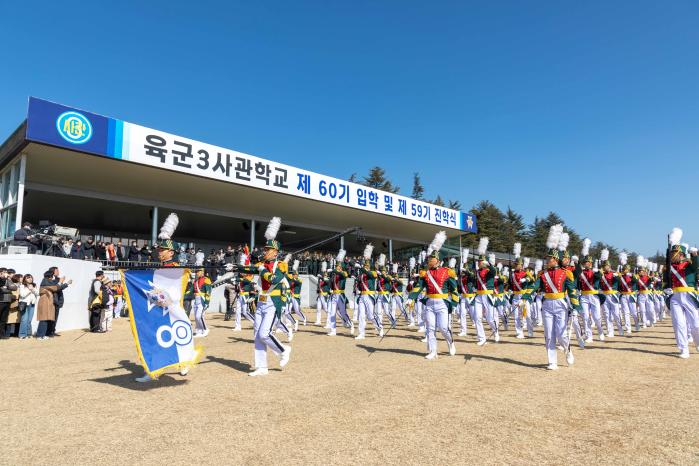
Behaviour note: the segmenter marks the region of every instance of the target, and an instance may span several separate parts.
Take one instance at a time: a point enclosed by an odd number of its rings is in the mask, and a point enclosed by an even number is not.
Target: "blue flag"
[[[182,302],[189,271],[181,268],[166,268],[150,270],[133,270],[122,272],[126,302],[130,310],[132,331],[140,360],[147,374],[156,377],[168,369],[180,369],[194,365],[200,357],[200,349],[194,346],[191,323],[182,306]]]

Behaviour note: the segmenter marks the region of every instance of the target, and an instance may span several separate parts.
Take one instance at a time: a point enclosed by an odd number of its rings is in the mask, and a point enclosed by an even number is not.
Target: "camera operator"
[[[39,243],[39,239],[35,237],[33,232],[31,222],[23,222],[21,229],[17,230],[14,234],[14,244],[18,246],[26,246],[28,249],[28,253],[32,254],[36,253],[37,247],[36,245]]]

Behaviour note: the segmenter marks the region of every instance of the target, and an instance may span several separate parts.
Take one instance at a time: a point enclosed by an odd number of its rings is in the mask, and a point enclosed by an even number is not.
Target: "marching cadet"
[[[176,213],[170,213],[162,225],[158,237],[157,249],[158,257],[162,267],[176,267],[180,265],[175,259],[175,251],[179,249],[179,244],[171,239],[179,223],[179,219]],[[135,379],[135,382],[144,383],[156,380],[158,378],[152,377],[148,373]],[[184,376],[188,375],[189,367],[184,367],[179,370],[180,375]]]
[[[376,287],[376,296],[375,313],[378,314],[378,318],[383,322],[383,316],[386,315],[389,319],[391,328],[395,327],[396,323],[395,317],[392,313],[390,307],[390,298],[389,294],[390,282],[391,279],[386,266],[386,258],[385,254],[380,254],[378,259]]]
[[[376,283],[378,276],[376,271],[372,270],[371,261],[371,257],[373,250],[373,245],[368,243],[363,253],[363,265],[359,268],[356,279],[358,283],[358,289],[360,293],[358,306],[359,312],[359,329],[358,334],[354,339],[361,340],[365,339],[365,332],[367,319],[371,319],[379,333],[380,338],[384,335],[383,326],[377,312],[375,311],[376,287]]]
[[[599,296],[599,288],[600,274],[596,267],[593,270],[593,260],[589,253],[591,241],[588,237],[583,240],[583,245],[581,253],[582,259],[579,265],[575,266],[578,270],[577,278],[578,288],[581,293],[580,301],[585,328],[586,343],[591,343],[593,340],[593,332],[590,324],[590,320],[594,321],[600,341],[604,341],[604,334],[601,319],[601,308]]]
[[[468,248],[463,249],[461,258],[462,262],[462,269],[459,275],[458,285],[460,294],[459,305],[460,332],[457,336],[467,336],[467,318],[470,317],[476,329],[478,340],[485,339],[485,335],[481,321],[476,321],[473,314],[473,306],[476,294],[475,292],[474,275],[472,271],[468,269],[468,259],[470,252]]]
[[[400,312],[409,324],[411,320],[408,315],[403,302],[403,283],[398,276],[398,263],[392,264],[393,270],[393,275],[389,276],[390,280],[390,306],[392,315],[396,320],[396,307]]]
[[[188,283],[188,288],[185,294],[189,294],[193,296],[192,302],[196,329],[194,333],[194,338],[205,337],[210,333],[205,321],[205,313],[209,305],[211,297],[211,288],[212,290],[211,280],[206,276],[203,267],[196,270],[196,276],[194,281]]]
[[[329,319],[327,318],[328,310],[328,295],[330,287],[327,275],[327,264],[324,260],[321,265],[321,274],[318,275],[317,296],[317,304],[316,302],[317,317],[314,325],[322,325],[322,311],[326,311],[326,323],[325,327],[328,328],[329,324]]]
[[[542,308],[544,323],[544,333],[549,365],[546,369],[553,370],[558,369],[557,360],[557,342],[561,343],[566,350],[566,360],[569,366],[574,363],[574,357],[570,347],[570,342],[566,333],[568,318],[569,307],[566,301],[566,294],[573,309],[573,318],[575,318],[580,306],[575,290],[574,284],[568,271],[559,267],[560,252],[557,247],[562,231],[562,225],[553,225],[550,230],[547,242],[548,253],[546,270],[539,276],[531,287],[532,291],[541,290],[545,292]],[[530,292],[524,295],[524,299],[531,300]]]
[[[249,310],[250,305],[254,306],[256,288],[253,279],[253,275],[240,273],[238,282],[233,291],[236,293],[234,300],[235,318],[235,326],[232,331],[241,331],[241,321],[243,317],[254,323],[254,317]],[[244,253],[240,255],[239,264],[242,267],[248,267],[250,264],[250,256]]]
[[[637,274],[636,278],[637,296],[637,303],[640,316],[639,317],[643,322],[643,328],[654,325],[655,322],[654,317],[655,313],[654,308],[652,281],[647,269],[651,264],[642,256],[637,256],[636,260],[637,264]]]
[[[509,329],[509,320],[506,307],[505,290],[506,285],[509,280],[505,273],[502,263],[497,263],[496,265],[497,273],[494,282],[494,292],[493,296],[494,300],[494,306],[496,310],[495,317],[496,324],[499,329],[499,321],[502,320],[505,332]],[[491,253],[489,256],[489,263],[495,263],[495,254]]]
[[[699,300],[696,289],[697,275],[699,268],[699,259],[696,247],[689,249],[686,245],[680,244],[682,236],[682,229],[674,228],[669,236],[669,244],[666,256],[666,267],[664,281],[666,289],[672,289],[672,293],[669,299],[669,308],[677,345],[680,352],[679,357],[684,359],[689,358],[689,337],[691,336],[699,353]]]
[[[307,323],[306,315],[302,312],[300,298],[303,284],[299,277],[298,270],[299,264],[299,260],[295,260],[293,264],[292,272],[288,277],[290,286],[291,298],[291,306],[292,312],[298,315],[303,321],[304,327]],[[297,320],[294,330],[298,332],[298,322]]]
[[[559,252],[559,267],[566,272],[568,278],[573,284],[575,297],[579,300],[579,296],[577,286],[577,275],[579,271],[576,265],[579,261],[577,257],[573,260],[567,249],[570,237],[568,233],[562,232],[559,241],[557,248]],[[584,348],[585,344],[586,336],[583,329],[590,324],[584,322],[582,327],[578,318],[579,312],[574,312],[570,315],[572,316],[571,325],[575,332],[580,348]],[[571,309],[570,296],[566,295],[566,301]],[[586,318],[583,315],[583,320]]]
[[[349,275],[345,268],[344,258],[347,252],[341,248],[336,257],[335,266],[335,270],[329,273],[330,293],[329,298],[329,313],[330,329],[329,336],[335,336],[337,333],[337,315],[339,314],[345,326],[350,329],[350,334],[354,336],[354,325],[347,312],[346,300],[345,293],[346,281]]]
[[[602,301],[602,309],[604,313],[607,327],[607,338],[614,337],[614,323],[616,323],[619,333],[622,337],[624,334],[619,307],[618,289],[619,285],[619,276],[612,271],[609,259],[609,250],[603,249],[600,256],[602,270],[599,281]]]
[[[636,306],[635,293],[636,288],[635,281],[628,263],[628,258],[626,253],[622,252],[618,254],[621,268],[621,273],[618,278],[619,284],[619,289],[621,293],[620,304],[624,316],[626,335],[631,337],[631,317],[633,316],[636,326],[637,331],[640,329]]]
[[[281,247],[276,238],[282,220],[278,217],[273,217],[267,227],[265,234],[266,241],[263,252],[262,261],[253,266],[238,268],[242,273],[259,274],[260,293],[254,321],[255,361],[255,370],[248,375],[253,376],[263,376],[268,374],[267,348],[280,358],[280,367],[284,367],[288,364],[292,348],[281,344],[272,332],[280,318],[284,303],[282,298],[286,284],[286,263],[276,260]]]
[[[478,253],[477,270],[475,274],[476,286],[476,296],[474,305],[475,311],[474,321],[480,320],[485,316],[486,320],[490,325],[495,342],[499,342],[500,338],[498,328],[496,313],[494,305],[493,297],[495,285],[495,278],[497,274],[497,270],[493,263],[489,263],[486,257],[487,248],[489,241],[489,237],[484,237],[479,240]],[[478,344],[480,347],[486,343],[486,339],[479,339]]]
[[[420,287],[425,290],[426,294],[424,298],[426,323],[426,333],[428,349],[428,354],[424,357],[429,360],[437,359],[437,350],[436,329],[438,328],[447,342],[450,355],[455,355],[456,350],[449,324],[449,315],[452,304],[451,299],[452,291],[456,291],[456,275],[453,269],[439,266],[439,252],[446,239],[446,232],[440,231],[435,236],[427,251],[428,258],[427,269],[420,274]]]
[[[513,254],[515,257],[515,265],[510,277],[509,287],[512,292],[511,304],[515,317],[515,322],[516,338],[520,339],[524,339],[524,321],[526,318],[527,324],[528,337],[533,337],[533,327],[531,323],[531,319],[527,313],[527,303],[521,299],[530,283],[534,281],[528,274],[523,260],[521,256],[521,243],[515,243],[513,249]]]

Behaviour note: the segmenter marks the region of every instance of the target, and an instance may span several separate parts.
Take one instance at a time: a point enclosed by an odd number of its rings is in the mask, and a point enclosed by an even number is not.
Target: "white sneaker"
[[[268,375],[268,369],[266,368],[258,368],[248,374],[249,376],[254,377],[259,376],[263,376]]]
[[[550,364],[547,366],[547,370],[557,370],[558,368],[557,364]]]
[[[585,340],[585,343],[592,343],[593,341],[593,340],[592,336],[588,336]]]
[[[233,331],[237,332],[242,330],[240,326],[235,326],[233,329]]]
[[[494,340],[496,343],[500,341],[500,337],[499,332],[496,332],[494,336]]]
[[[516,336],[517,339],[524,339],[524,334],[522,333],[517,333]]]
[[[461,337],[467,336],[467,333],[462,331],[463,332],[461,332],[457,335]]]
[[[350,334],[353,335],[354,335],[355,331],[355,327],[354,324],[351,324],[350,330]]]
[[[313,324],[316,325],[321,325],[321,322],[319,321],[317,321]]]
[[[528,330],[527,335],[530,339],[531,338],[535,335],[533,335],[533,331],[532,330]]]
[[[571,350],[566,355],[566,361],[569,366],[574,364],[575,360],[574,356]]]
[[[430,360],[438,359],[437,358],[437,352],[430,352],[429,354],[425,356],[425,359]]]
[[[690,357],[689,351],[687,350],[683,351],[679,354],[679,356],[680,358],[687,359]]]
[[[144,383],[156,380],[158,380],[153,378],[150,375],[146,374],[146,375],[136,378],[135,381],[140,383]]]
[[[486,344],[487,342],[487,340],[483,339],[484,340],[479,340],[477,343],[478,346],[482,346]]]
[[[560,344],[555,347],[560,351],[564,351],[566,349],[561,345]]]
[[[453,356],[456,354],[456,350],[455,343],[452,342],[449,346],[449,353],[452,357]]]
[[[415,326],[415,322],[411,321],[408,325],[408,327],[413,327]]]
[[[383,337],[384,336],[384,332],[383,328],[381,329],[380,329],[379,333],[379,337]]]
[[[203,332],[199,331],[195,331],[193,335],[193,338],[200,338],[204,336]]]
[[[608,338],[613,338],[615,336],[614,333],[609,333],[605,336]]]
[[[284,367],[288,364],[290,357],[290,356],[292,349],[291,347],[286,347],[283,353],[281,354],[280,359],[280,367]]]
[[[365,335],[364,334],[360,334],[355,337],[355,340],[363,340],[365,339]]]
[[[605,341],[605,336],[604,334],[600,334],[599,336],[599,340],[601,341]]]
[[[420,340],[421,342],[426,343],[427,343],[428,339],[426,335],[424,338]]]
[[[188,373],[190,368],[188,367],[184,367],[186,368],[182,368],[179,373],[180,373],[181,376],[186,376]]]
[[[326,335],[331,336],[336,336],[337,334],[336,329],[331,329],[331,331]]]
[[[307,325],[307,321],[308,320],[304,319],[303,324],[305,327]]]
[[[425,327],[421,326],[418,329],[418,333],[425,333]]]
[[[294,331],[298,331],[299,323],[297,320],[294,325]]]

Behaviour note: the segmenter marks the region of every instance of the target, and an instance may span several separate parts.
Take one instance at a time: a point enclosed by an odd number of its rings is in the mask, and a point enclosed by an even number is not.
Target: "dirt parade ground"
[[[356,342],[344,328],[331,338],[321,326],[303,326],[293,339],[291,362],[281,371],[272,355],[268,377],[247,377],[254,352],[250,324],[234,334],[231,323],[216,315],[209,318],[211,335],[199,341],[206,349],[202,362],[185,377],[171,372],[155,383],[137,384],[133,378],[142,375],[127,318],[115,321],[111,334],[91,334],[76,330],[47,341],[13,339],[0,342],[3,373],[2,429],[4,438],[0,446],[0,464],[526,464],[699,464],[699,356],[693,348],[690,360],[678,359],[669,319],[630,337],[618,337],[575,350],[576,364],[568,368],[561,352],[558,371],[547,371],[541,326],[532,339],[516,340],[513,331],[503,332],[502,342],[476,347],[474,336],[457,337],[457,355],[451,358],[441,337],[439,360],[425,361],[425,347],[416,331],[401,325],[381,342],[368,331],[368,339]]]

